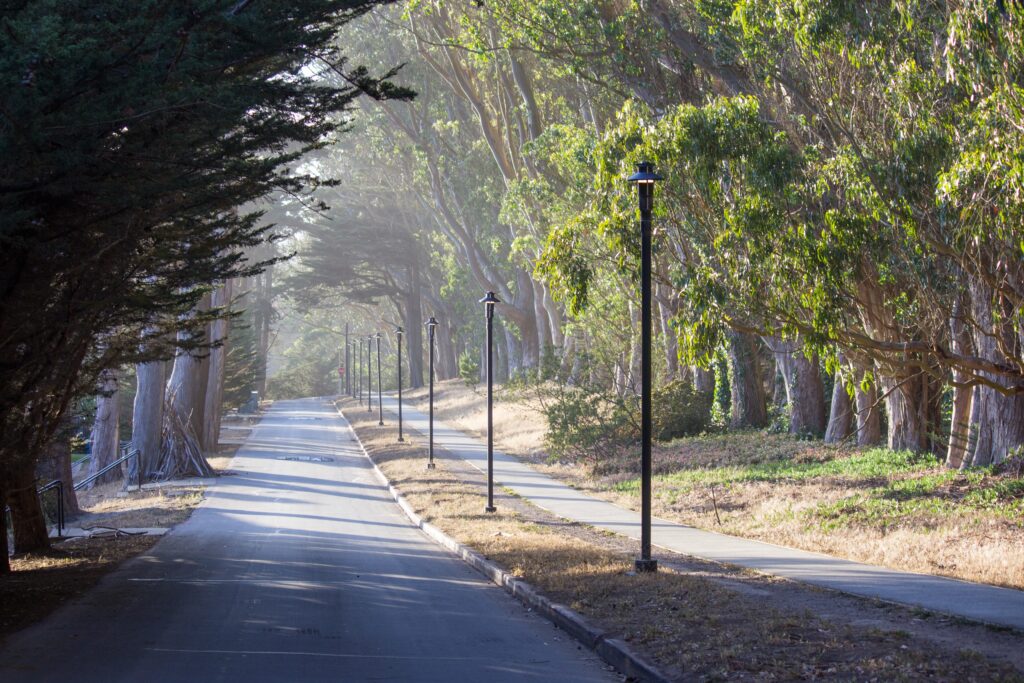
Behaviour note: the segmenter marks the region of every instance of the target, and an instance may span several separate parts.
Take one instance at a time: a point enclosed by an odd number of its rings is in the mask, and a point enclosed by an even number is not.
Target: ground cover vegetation
[[[933,454],[845,444],[829,444],[784,433],[770,433],[759,430],[727,430],[654,443],[654,515],[701,528],[910,571],[936,574],[1016,588],[1024,588],[1024,556],[1019,541],[1024,522],[1021,495],[1020,458],[1011,458],[998,465],[960,470],[945,467]],[[534,467],[574,487],[628,508],[639,509],[639,468],[635,445],[607,435],[598,456],[589,450],[580,457],[553,456],[552,426],[545,413],[552,404],[538,386],[499,387],[493,418],[496,448],[530,461]],[[486,411],[482,393],[458,380],[439,382],[435,388],[435,418],[482,439],[486,437]],[[428,407],[425,390],[408,391],[404,398],[422,412]]]
[[[599,533],[584,525],[571,525],[515,497],[498,493],[496,514],[483,514],[485,483],[478,471],[439,450],[436,469],[426,470],[422,442],[395,444],[393,427],[378,427],[376,418],[350,398],[339,404],[371,457],[418,514],[431,523],[605,630],[624,640],[673,679],[706,681],[723,680],[1019,680],[1020,672],[1003,654],[985,649],[999,640],[999,635],[959,624],[916,626],[910,613],[892,614],[892,623],[879,616],[884,607],[860,605],[837,611],[835,596],[777,583],[769,577],[737,574],[709,566],[688,565],[683,557],[661,557],[662,569],[656,574],[635,574],[632,570],[637,544]],[[830,617],[817,614],[826,601]],[[448,411],[459,401],[449,398]],[[805,591],[798,597],[788,590]]]
[[[136,406],[141,473],[146,477],[208,471],[201,444],[216,443],[216,420],[202,421],[221,409],[224,334],[234,281],[255,282],[278,255],[265,245],[274,233],[258,202],[280,194],[300,196],[324,180],[297,169],[299,159],[333,141],[345,126],[345,112],[360,93],[382,98],[411,94],[389,83],[390,67],[375,75],[348,62],[332,41],[339,27],[379,4],[375,0],[278,2],[199,0],[192,2],[5,2],[0,7],[0,158],[0,423],[0,528],[6,528],[5,507],[11,506],[15,549],[28,552],[47,546],[46,528],[35,491],[38,462],[46,448],[64,448],[54,441],[74,399],[98,393],[93,443],[117,444],[117,420],[111,411],[121,369],[135,364],[140,375]],[[0,532],[0,572],[8,572],[8,535]],[[197,368],[218,368],[215,392]],[[334,85],[317,76],[325,70],[341,77]],[[166,378],[163,360],[177,357]],[[253,317],[268,316],[255,305]]]

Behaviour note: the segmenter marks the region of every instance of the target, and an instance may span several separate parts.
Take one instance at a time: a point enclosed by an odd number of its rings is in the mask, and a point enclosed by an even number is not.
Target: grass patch
[[[685,469],[656,477],[659,483],[683,491],[689,491],[700,486],[719,485],[724,486],[737,483],[756,482],[802,481],[827,477],[843,477],[853,479],[879,479],[895,474],[917,471],[936,466],[936,460],[931,454],[916,454],[908,451],[896,452],[885,449],[872,449],[867,451],[829,459],[816,459],[802,462],[774,458],[770,461],[744,465],[732,465],[694,469]],[[634,478],[616,483],[615,488],[620,491],[639,490],[639,478]],[[827,458],[830,453],[826,451],[818,457]]]
[[[544,525],[517,512],[515,505],[526,506],[524,501],[501,496],[496,514],[484,514],[484,486],[439,457],[436,470],[426,470],[424,448],[417,443],[395,444],[392,430],[378,428],[375,420],[348,400],[341,402],[354,429],[379,467],[419,514],[436,526],[534,585],[556,601],[568,605],[599,625],[621,636],[666,671],[687,680],[713,681],[798,680],[1019,680],[1019,674],[1008,664],[973,658],[966,661],[955,648],[941,649],[928,643],[909,641],[897,632],[832,622],[803,611],[768,608],[756,597],[735,591],[703,577],[664,569],[653,576],[632,573],[633,556],[566,534],[563,525]]]

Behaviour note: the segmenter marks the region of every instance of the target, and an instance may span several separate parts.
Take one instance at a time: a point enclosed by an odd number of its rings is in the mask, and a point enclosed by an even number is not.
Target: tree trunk
[[[30,461],[16,464],[11,473],[11,486],[7,496],[11,512],[15,552],[21,553],[42,551],[50,547],[47,525],[39,499],[34,465]]]
[[[408,384],[413,389],[423,386],[424,380],[424,319],[421,300],[422,292],[422,285],[419,275],[418,264],[414,264],[411,273],[412,286],[409,295],[405,297],[404,316],[405,338],[406,346],[405,353],[409,367]]]
[[[761,381],[756,339],[752,335],[731,331],[728,335],[728,350],[731,397],[731,410],[730,427],[735,428],[760,428],[767,425],[767,416],[764,389]]]
[[[196,384],[206,379],[200,377],[201,363],[187,352],[181,351],[175,358],[166,390],[164,423],[159,474],[160,478],[172,478],[178,476],[210,476],[212,470],[201,449],[194,427],[193,415],[204,408],[194,403],[197,395]],[[185,333],[181,332],[179,338],[184,339]]]
[[[8,505],[6,489],[6,483],[2,474],[0,474],[0,576],[11,574],[11,569],[9,557],[10,553],[10,548],[7,527],[8,518],[7,513],[7,505]]]
[[[700,393],[713,394],[715,383],[714,374],[713,370],[701,368],[694,365],[691,369],[693,380],[693,386],[695,390]]]
[[[536,377],[542,380],[545,369],[542,360],[554,351],[548,315],[544,307],[543,286],[538,282],[533,280],[532,284],[534,292],[533,298],[534,316],[536,322],[538,345],[539,352],[538,357],[539,361],[536,366]]]
[[[552,342],[556,348],[563,349],[566,343],[562,323],[562,312],[561,307],[552,297],[549,289],[546,285],[542,285],[544,300],[544,308],[547,315],[552,337]]]
[[[853,433],[853,404],[844,384],[841,372],[837,371],[833,388],[829,419],[824,438],[826,443],[839,443],[848,438]],[[839,361],[843,362],[841,354]]]
[[[957,370],[953,370],[953,391],[950,432],[947,448],[946,465],[951,468],[960,468],[965,462],[970,437],[970,416],[972,407],[973,387],[962,385],[968,380],[967,373]],[[954,305],[954,310],[950,322],[951,344],[953,353],[962,354],[973,352],[968,328],[963,318],[962,301],[958,300]]]
[[[229,321],[226,317],[210,323],[210,340],[215,343],[220,342],[221,346],[211,349],[209,357],[204,411],[203,432],[201,446],[205,452],[217,453],[221,423],[228,342]],[[211,298],[211,307],[229,309],[233,295],[233,282],[229,280],[214,292]]]
[[[261,399],[266,396],[267,370],[268,357],[270,342],[270,334],[272,318],[273,274],[273,266],[268,266],[266,270],[256,277],[254,320],[257,336],[257,352],[255,361],[256,389]]]
[[[137,458],[129,461],[129,481],[136,482],[148,481],[156,477],[159,467],[163,422],[164,394],[166,379],[166,364],[163,360],[136,365],[137,388],[133,408],[132,435],[132,448],[139,451]]]
[[[107,369],[101,373],[98,384],[99,394],[96,400],[96,414],[91,439],[92,445],[88,471],[90,477],[116,460],[120,457],[119,431],[120,423],[120,394],[118,386],[118,374],[115,370]],[[92,486],[114,481],[122,476],[116,468],[94,481]]]
[[[969,451],[965,458],[964,466],[982,466],[1001,462],[1014,449],[1024,443],[1024,394],[1004,395],[989,386],[980,385],[975,388],[971,409]],[[1006,357],[1001,349],[1016,349],[1020,339],[1011,322],[1016,320],[1016,312],[999,300],[986,284],[975,281],[970,286],[972,316],[975,324],[973,343],[977,354],[989,360],[1006,363]],[[1002,379],[986,373],[981,375],[997,383]]]
[[[657,293],[658,313],[663,350],[666,362],[666,376],[671,380],[680,379],[678,339],[675,330],[670,323],[675,311],[664,301],[669,297],[665,291],[669,288],[660,284],[656,288]]]
[[[50,442],[42,452],[37,472],[42,478],[44,483],[59,479],[63,485],[64,510],[67,516],[75,516],[81,512],[73,486],[73,479],[71,463],[71,446],[70,442],[73,430],[73,423],[71,411],[66,411],[61,420],[60,427],[56,430]]]
[[[857,424],[857,445],[862,446],[871,446],[878,445],[881,441],[881,419],[880,408],[876,404],[878,400],[876,387],[873,382],[867,390],[862,389],[858,380],[858,385],[855,390],[855,401]]]
[[[790,423],[789,433],[794,434],[809,434],[820,436],[825,430],[825,411],[823,385],[816,356],[809,360],[801,350],[800,340],[773,338],[764,338],[765,342],[772,351],[784,380]]]

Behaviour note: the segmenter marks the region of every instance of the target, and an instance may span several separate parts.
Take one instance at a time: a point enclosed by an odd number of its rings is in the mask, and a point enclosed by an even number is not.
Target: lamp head
[[[483,303],[486,307],[491,308],[496,304],[501,302],[499,298],[495,294],[493,291],[488,291],[484,297],[479,300],[479,303]]]
[[[423,324],[429,328],[427,329],[432,329],[439,324],[435,317],[432,316]]]
[[[663,176],[654,172],[654,168],[651,162],[644,161],[637,164],[637,172],[627,178],[628,182],[636,183],[641,185],[648,184],[652,184],[658,181],[663,180]]]

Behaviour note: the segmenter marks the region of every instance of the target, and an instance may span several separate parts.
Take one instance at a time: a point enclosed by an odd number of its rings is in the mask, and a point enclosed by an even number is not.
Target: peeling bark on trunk
[[[853,403],[844,383],[841,372],[836,371],[828,423],[823,440],[827,443],[839,443],[850,437],[854,429],[854,420]],[[841,354],[838,362],[844,362]]]
[[[175,358],[166,391],[159,478],[169,478],[179,476],[209,476],[212,470],[202,453],[194,427],[193,415],[203,409],[194,403],[197,393],[195,384],[206,379],[200,377],[201,365],[197,359],[185,352],[181,352]]]
[[[767,414],[764,390],[761,380],[760,366],[757,354],[757,343],[752,335],[731,331],[729,335],[728,351],[731,395],[731,410],[730,427],[735,428],[764,427],[767,423]]]
[[[136,365],[137,389],[133,407],[132,436],[132,448],[138,450],[140,454],[137,458],[129,461],[129,480],[135,482],[151,481],[156,475],[159,467],[163,421],[164,393],[166,378],[166,362],[160,361],[140,364]]]
[[[970,420],[974,388],[963,384],[968,378],[965,372],[953,370],[953,391],[950,427],[946,458],[946,466],[952,468],[960,468],[964,464],[969,442]],[[962,315],[962,300],[955,303],[953,314],[950,321],[951,345],[954,353],[963,354],[973,350],[968,329]]]
[[[772,351],[784,380],[790,423],[789,433],[794,434],[812,434],[819,437],[825,430],[825,416],[824,391],[816,356],[809,360],[802,351],[799,340],[772,338],[764,338],[765,342]]]
[[[857,445],[862,446],[873,446],[881,443],[881,407],[876,404],[878,400],[877,389],[873,384],[865,391],[859,385],[855,391],[855,399],[857,430]]]
[[[1014,449],[1024,443],[1024,394],[1004,395],[989,386],[975,386],[972,400],[968,451],[963,464],[967,466],[982,466],[1001,462]],[[1011,321],[1016,319],[1011,305],[998,299],[987,285],[974,281],[970,288],[972,316],[976,325],[973,336],[974,346],[978,356],[1003,363],[1007,360],[1003,348],[1019,358],[1021,352],[1019,330],[1013,329]],[[987,379],[998,382],[999,378],[983,373]]]
[[[108,369],[101,373],[98,383],[99,394],[96,400],[96,414],[91,436],[92,446],[88,470],[90,477],[120,457],[119,433],[120,421],[120,393],[118,387],[118,372]],[[94,481],[93,486],[114,481],[121,478],[121,473],[116,468]]]
[[[11,512],[15,552],[20,553],[41,551],[50,548],[48,531],[37,491],[37,482],[35,475],[35,466],[30,462],[26,463],[22,462],[15,466],[11,473],[11,487],[8,493],[8,502]]]
[[[926,426],[921,418],[918,392],[920,380],[916,378],[893,378],[883,377],[880,382],[883,390],[887,395],[886,400],[888,423],[887,447],[893,450],[904,450],[921,451],[926,449]]]

